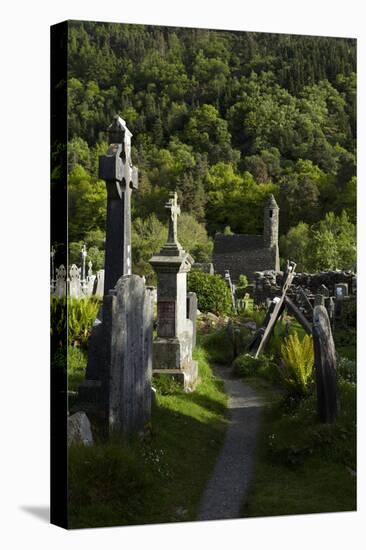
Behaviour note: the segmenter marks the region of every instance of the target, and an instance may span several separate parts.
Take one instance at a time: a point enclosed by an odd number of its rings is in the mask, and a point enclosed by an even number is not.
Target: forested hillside
[[[138,166],[140,187],[133,195],[134,249],[135,272],[150,274],[147,258],[160,247],[165,237],[164,203],[169,190],[178,190],[183,213],[180,231],[182,244],[199,260],[210,259],[214,232],[262,233],[262,206],[269,193],[274,193],[280,208],[281,256],[294,258],[302,269],[353,268],[355,263],[356,179],[356,42],[350,39],[313,37],[114,24],[72,22],[70,26],[68,92],[69,132],[69,215],[71,260],[77,261],[81,241],[86,241],[96,268],[102,266],[105,211],[105,184],[97,179],[98,155],[105,153],[107,147],[105,131],[116,113],[121,115],[134,135],[132,144],[133,162]]]

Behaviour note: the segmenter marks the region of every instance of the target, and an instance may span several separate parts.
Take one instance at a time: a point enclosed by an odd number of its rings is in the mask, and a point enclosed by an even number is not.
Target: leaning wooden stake
[[[317,389],[317,404],[319,417],[322,422],[331,422],[335,421],[339,413],[339,404],[337,382],[336,359],[335,349],[329,317],[326,308],[321,305],[314,306],[313,321],[313,330],[312,328],[314,351],[316,387]]]
[[[271,336],[277,321],[285,307],[285,299],[287,291],[291,284],[295,274],[296,263],[292,262],[287,262],[287,268],[282,289],[282,293],[280,297],[275,297],[272,302],[268,311],[262,327],[257,331],[249,347],[250,351],[256,351],[255,355],[256,359],[264,349]]]

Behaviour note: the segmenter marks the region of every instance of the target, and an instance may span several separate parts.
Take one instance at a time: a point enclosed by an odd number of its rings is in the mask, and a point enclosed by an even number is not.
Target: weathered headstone
[[[348,284],[346,283],[339,283],[334,286],[336,304],[335,305],[335,312],[337,317],[341,315],[342,310],[343,306],[343,302],[348,296]]]
[[[214,275],[214,267],[213,263],[205,262],[206,263],[201,262],[197,263],[195,262],[194,266],[192,266],[192,269],[196,270],[194,271],[199,271],[207,273],[211,275]]]
[[[74,263],[71,267],[69,272],[70,276],[69,289],[69,293],[70,297],[79,298],[82,294],[82,290],[80,276],[80,270]]]
[[[68,417],[68,447],[72,444],[82,444],[90,447],[93,443],[93,439],[90,422],[85,412],[80,411]]]
[[[62,263],[57,270],[56,268],[56,274],[55,293],[54,291],[55,296],[60,297],[66,296],[66,275],[67,275],[65,266]]]
[[[192,389],[195,385],[197,378],[197,364],[192,359],[192,346],[193,330],[192,321],[187,318],[186,310],[187,306],[187,274],[190,270],[193,263],[191,256],[184,251],[177,238],[177,217],[180,213],[180,209],[177,203],[177,196],[175,192],[166,205],[169,212],[169,222],[168,239],[158,255],[151,257],[150,262],[156,273],[158,282],[157,287],[157,337],[154,341],[153,348],[153,372],[160,375],[168,375],[183,385],[186,390]]]
[[[108,426],[110,432],[115,431],[126,434],[142,430],[149,421],[151,412],[152,343],[152,299],[141,277],[134,275],[121,277],[118,281],[116,287],[104,298],[103,309],[103,323],[107,339],[105,351],[108,356],[106,363],[108,366],[102,384],[102,389],[107,409]]]
[[[105,272],[103,268],[102,270],[98,270],[96,274],[96,278],[94,282],[93,293],[96,297],[98,297],[102,298],[104,293],[104,276]]]
[[[333,422],[337,417],[339,410],[339,405],[337,385],[336,356],[334,342],[332,334],[330,322],[326,308],[322,305],[314,306],[313,327],[313,338],[317,395],[318,416],[322,422]]]
[[[97,276],[92,274],[87,276],[85,294],[88,296],[92,296],[93,294],[94,286],[96,277]]]
[[[348,284],[346,283],[339,283],[335,285],[335,295],[336,299],[342,299],[347,296],[348,296]]]
[[[188,292],[187,297],[187,318],[191,320],[192,324],[193,333],[192,336],[192,347],[193,349],[196,345],[196,337],[197,309],[197,297],[196,293],[192,292]]]

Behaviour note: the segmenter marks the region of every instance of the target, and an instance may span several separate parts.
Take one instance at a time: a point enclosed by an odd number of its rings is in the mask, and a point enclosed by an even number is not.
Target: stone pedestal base
[[[182,385],[186,391],[192,391],[197,383],[198,377],[198,369],[197,362],[192,360],[192,341],[190,333],[184,334],[177,338],[157,338],[153,344],[153,375],[166,375],[172,378],[178,383]]]
[[[158,377],[164,376],[171,378],[175,382],[182,386],[187,393],[194,390],[198,382],[198,365],[196,361],[192,360],[191,362],[186,364],[183,369],[153,369],[153,378]]]

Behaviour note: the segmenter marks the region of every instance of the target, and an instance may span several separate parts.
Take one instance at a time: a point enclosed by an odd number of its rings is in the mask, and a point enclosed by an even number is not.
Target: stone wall
[[[349,295],[355,295],[357,290],[357,275],[350,271],[326,271],[314,273],[295,273],[291,289],[299,285],[310,294],[315,294],[319,292],[321,286],[324,285],[328,290],[331,296],[335,294],[334,288],[336,284],[345,283],[348,285],[348,291]],[[265,303],[267,297],[271,299],[275,296],[279,295],[283,280],[284,272],[268,270],[256,272],[253,291],[254,297],[256,303]],[[289,294],[292,293],[290,288]]]
[[[246,275],[249,281],[254,281],[254,272],[265,269],[271,266],[276,267],[276,246],[271,249],[261,248],[239,252],[214,254],[213,263],[214,261],[215,272],[225,277],[225,271],[229,270],[232,281],[237,283],[241,274]]]

